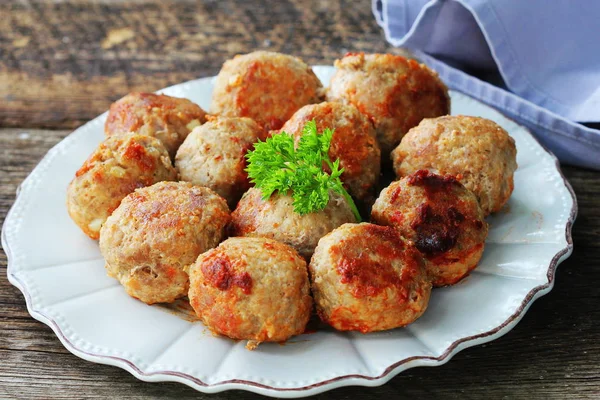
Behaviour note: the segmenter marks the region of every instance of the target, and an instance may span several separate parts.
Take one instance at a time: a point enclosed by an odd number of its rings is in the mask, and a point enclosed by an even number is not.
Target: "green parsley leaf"
[[[260,141],[254,144],[254,150],[247,153],[248,166],[246,171],[253,184],[261,190],[263,199],[269,199],[274,192],[278,192],[291,195],[293,199],[294,211],[300,214],[306,214],[323,210],[330,200],[330,190],[339,193],[347,200],[357,220],[361,221],[360,215],[354,201],[345,189],[340,178],[345,170],[340,167],[339,158],[332,162],[328,154],[334,131],[328,128],[319,134],[314,120],[307,123],[304,128],[297,149],[294,145],[294,138],[285,132],[273,135],[264,142]],[[324,169],[324,165],[331,169],[329,174]]]

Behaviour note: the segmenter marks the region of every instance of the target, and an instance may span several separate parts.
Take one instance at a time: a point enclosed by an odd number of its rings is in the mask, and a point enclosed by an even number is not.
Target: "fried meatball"
[[[294,136],[297,143],[300,139],[303,129],[307,122],[315,120],[319,133],[326,128],[335,129],[329,152],[330,160],[340,159],[340,166],[345,169],[341,177],[349,193],[361,203],[370,203],[374,197],[374,190],[379,180],[380,168],[380,151],[373,126],[367,118],[359,112],[357,108],[350,104],[344,104],[337,102],[324,102],[319,104],[303,106],[283,125],[282,130]]]
[[[100,238],[100,250],[106,262],[106,268],[109,275],[119,280],[129,295],[149,304],[172,301],[187,294],[189,279],[183,268],[193,263],[200,254],[218,245],[224,236],[226,225],[231,217],[225,200],[208,188],[196,186],[185,182],[161,182],[151,186],[140,189],[127,196],[102,227]]]
[[[189,269],[190,281],[189,300],[197,315],[211,331],[236,339],[250,340],[247,347],[251,349],[261,342],[285,341],[292,336],[303,333],[310,316],[312,307],[306,263],[292,247],[271,239],[238,237],[226,240],[216,248],[200,255],[196,261]]]
[[[197,185],[209,187],[227,200],[230,207],[234,208],[243,193],[249,189],[250,185],[246,171],[246,152],[253,147],[253,144],[263,137],[264,133],[258,124],[249,118],[209,117],[209,121],[193,130],[178,150],[175,160],[175,165],[180,175],[180,180],[192,182]]]
[[[421,169],[426,169],[438,174],[449,174],[458,177],[460,182],[475,194],[485,215],[499,211],[508,200],[514,188],[513,174],[517,167],[515,142],[506,131],[494,122],[485,118],[466,116],[446,116],[437,118],[424,120],[407,134],[400,145],[392,153],[394,169],[398,177],[406,176]]]
[[[111,105],[105,125],[105,133],[109,136],[130,132],[134,132],[155,137],[164,144],[173,159],[178,148],[193,128],[205,122],[205,111],[197,105],[186,99],[151,93],[131,93]]]
[[[122,199],[137,188],[151,185],[157,182],[177,179],[177,174],[171,163],[167,151],[159,140],[148,136],[132,134],[115,137],[110,137],[101,143],[76,173],[67,190],[67,207],[69,214],[75,223],[92,239],[98,239],[100,230],[107,218],[119,205]]]
[[[388,161],[389,154],[398,144],[409,129],[417,125],[423,118],[440,116],[450,113],[450,100],[447,88],[434,72],[424,65],[401,56],[389,54],[373,54],[351,53],[335,62],[336,71],[331,80],[327,98],[331,101],[343,101],[353,104],[372,121],[375,127],[384,162]]]
[[[318,313],[322,320],[338,330],[352,330],[364,333],[389,329],[404,326],[416,320],[426,309],[430,295],[431,287],[419,253],[411,243],[404,240],[393,228],[365,223],[360,224],[345,224],[331,232],[320,240],[309,265],[313,293]]]
[[[211,113],[229,116],[250,117],[262,125],[265,131],[279,129],[292,115],[299,108],[307,104],[319,102],[322,98],[322,85],[310,67],[299,58],[279,53],[263,51],[258,51],[243,55],[238,55],[224,63],[216,79],[212,97]]]
[[[277,240],[292,246],[305,258],[310,258],[320,238],[335,228],[347,222],[356,222],[353,212],[345,199],[337,193],[330,192],[330,200],[327,206],[322,211],[301,215],[294,211],[293,199],[290,195],[274,194],[267,200],[263,200],[261,190],[252,187],[240,200],[237,207],[232,214],[232,220],[231,227],[233,236],[265,237]]]
[[[456,283],[476,267],[483,253],[488,227],[476,197],[451,175],[441,176],[425,170],[420,171],[394,182],[382,191],[372,210],[372,221],[378,224],[391,226],[405,238],[411,240],[425,257],[428,272],[434,286],[450,285]]]

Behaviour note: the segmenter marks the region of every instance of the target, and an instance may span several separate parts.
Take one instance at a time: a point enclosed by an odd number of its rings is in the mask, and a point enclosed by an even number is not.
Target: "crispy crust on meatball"
[[[198,255],[218,245],[225,234],[225,228],[230,219],[229,210],[225,201],[210,189],[183,182],[161,182],[152,186],[136,190],[124,199],[102,228],[100,236],[100,250],[106,261],[106,268],[109,275],[119,280],[129,295],[149,304],[172,301],[187,294],[188,286],[188,276],[183,268],[194,262]]]
[[[111,105],[105,125],[105,132],[107,136],[122,134],[128,132],[134,132],[155,137],[164,144],[173,159],[178,148],[193,128],[205,122],[205,111],[197,105],[186,99],[151,93],[131,93]]]
[[[198,316],[211,331],[236,339],[251,340],[248,347],[251,349],[261,342],[285,341],[292,336],[303,333],[310,316],[312,307],[306,263],[292,247],[271,239],[261,238],[238,238],[227,239],[216,248],[200,255],[197,260],[190,268],[190,285],[189,294],[190,302]]]
[[[401,143],[392,153],[394,169],[398,177],[406,176],[421,169],[426,169],[439,174],[447,174],[458,176],[460,182],[475,194],[485,215],[499,211],[508,200],[514,188],[513,174],[517,167],[515,141],[507,132],[494,122],[485,118],[466,116],[446,116],[437,118],[424,120],[407,134]]]
[[[404,237],[414,242],[417,248],[425,256],[428,271],[434,286],[452,285],[463,278],[476,267],[483,253],[488,227],[476,197],[451,175],[441,176],[425,170],[420,170],[391,184],[383,190],[373,206],[372,222],[393,227]]]
[[[447,88],[434,71],[414,60],[391,54],[376,54],[350,53],[335,62],[336,72],[331,80],[327,96],[329,101],[343,101],[353,104],[372,121],[375,127],[384,162],[388,161],[388,155],[398,144],[409,129],[415,126],[424,118],[448,114],[450,110],[450,100]]]
[[[238,55],[224,63],[222,68],[217,77],[213,91],[211,109],[212,113],[227,116],[249,117],[261,124],[266,131],[278,129],[289,119],[296,110],[307,104],[319,102],[322,98],[322,85],[310,67],[299,58],[284,54],[264,51],[257,51],[243,55]]]
[[[340,166],[345,169],[341,178],[351,195],[362,203],[372,203],[374,192],[379,180],[380,168],[380,150],[376,138],[375,130],[369,120],[363,115],[353,105],[336,102],[323,102],[318,104],[304,106],[293,115],[284,125],[281,130],[293,135],[297,143],[302,135],[302,131],[307,122],[315,120],[319,133],[326,128],[335,129],[329,152],[331,160],[340,159]]]
[[[124,197],[138,188],[151,185],[160,181],[176,180],[177,174],[171,163],[167,151],[159,140],[148,136],[133,134],[116,137],[109,137],[99,145],[76,173],[67,190],[67,207],[69,214],[75,223],[92,239],[98,239],[100,229],[110,214],[117,208]]]
[[[393,228],[365,223],[359,224],[345,224],[331,232],[320,240],[309,265],[313,293],[318,313],[322,320],[338,330],[352,330],[364,333],[389,329],[404,326],[416,320],[426,309],[431,291],[431,287],[419,253],[411,243],[404,240]]]
[[[234,208],[243,193],[251,187],[246,171],[246,153],[253,148],[253,144],[264,137],[264,133],[260,126],[249,118],[209,117],[209,121],[193,130],[178,150],[175,160],[176,167],[179,172],[181,180],[191,182],[197,185],[209,187],[227,200],[229,207]]]
[[[309,259],[320,238],[344,223],[356,221],[351,209],[346,200],[339,194],[330,191],[330,201],[323,211],[301,215],[294,211],[293,199],[290,195],[274,194],[267,200],[263,200],[261,190],[252,187],[240,200],[237,207],[232,214],[231,228],[233,236],[265,237],[277,240],[292,246],[304,257]]]

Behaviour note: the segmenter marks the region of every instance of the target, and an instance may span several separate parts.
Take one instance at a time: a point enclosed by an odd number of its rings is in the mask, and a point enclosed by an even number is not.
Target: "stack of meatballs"
[[[416,320],[426,310],[432,287],[455,284],[475,268],[482,255],[488,227],[484,217],[501,209],[512,193],[516,158],[515,141],[496,123],[479,117],[451,116],[448,90],[436,74],[421,63],[397,55],[350,53],[335,62],[336,71],[326,91],[310,67],[297,57],[271,52],[259,51],[226,60],[217,78],[213,91],[210,115],[189,100],[148,93],[132,93],[112,104],[105,126],[106,138],[78,170],[66,193],[69,216],[91,239],[98,239],[109,275],[119,280],[128,294],[148,304],[168,302],[187,296],[198,317],[215,333],[246,340],[250,349],[261,342],[282,341],[304,332],[315,305],[318,316],[335,329],[368,332],[402,327]],[[314,120],[319,130],[334,128],[329,154],[332,160],[340,159],[345,187],[371,224],[358,222],[344,196],[332,192],[324,210],[302,215],[295,213],[291,193],[275,193],[268,199],[248,181],[245,156],[257,142],[284,131],[298,142],[306,123]],[[398,178],[382,190],[382,182],[393,173]]]

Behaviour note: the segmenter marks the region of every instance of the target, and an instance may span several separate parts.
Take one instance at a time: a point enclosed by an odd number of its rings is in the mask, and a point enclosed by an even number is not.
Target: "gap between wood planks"
[[[51,1],[19,2],[13,0],[0,3],[0,14],[10,18],[0,18],[0,107],[0,126],[38,128],[74,128],[105,111],[110,103],[131,91],[153,91],[180,82],[216,74],[224,61],[237,54],[258,50],[278,51],[300,56],[309,64],[330,64],[348,51],[383,52],[402,52],[387,44],[372,15],[370,1],[353,2],[351,6],[338,1],[310,1],[292,0],[273,2],[267,0],[203,2],[117,1],[71,1],[67,2]]]

